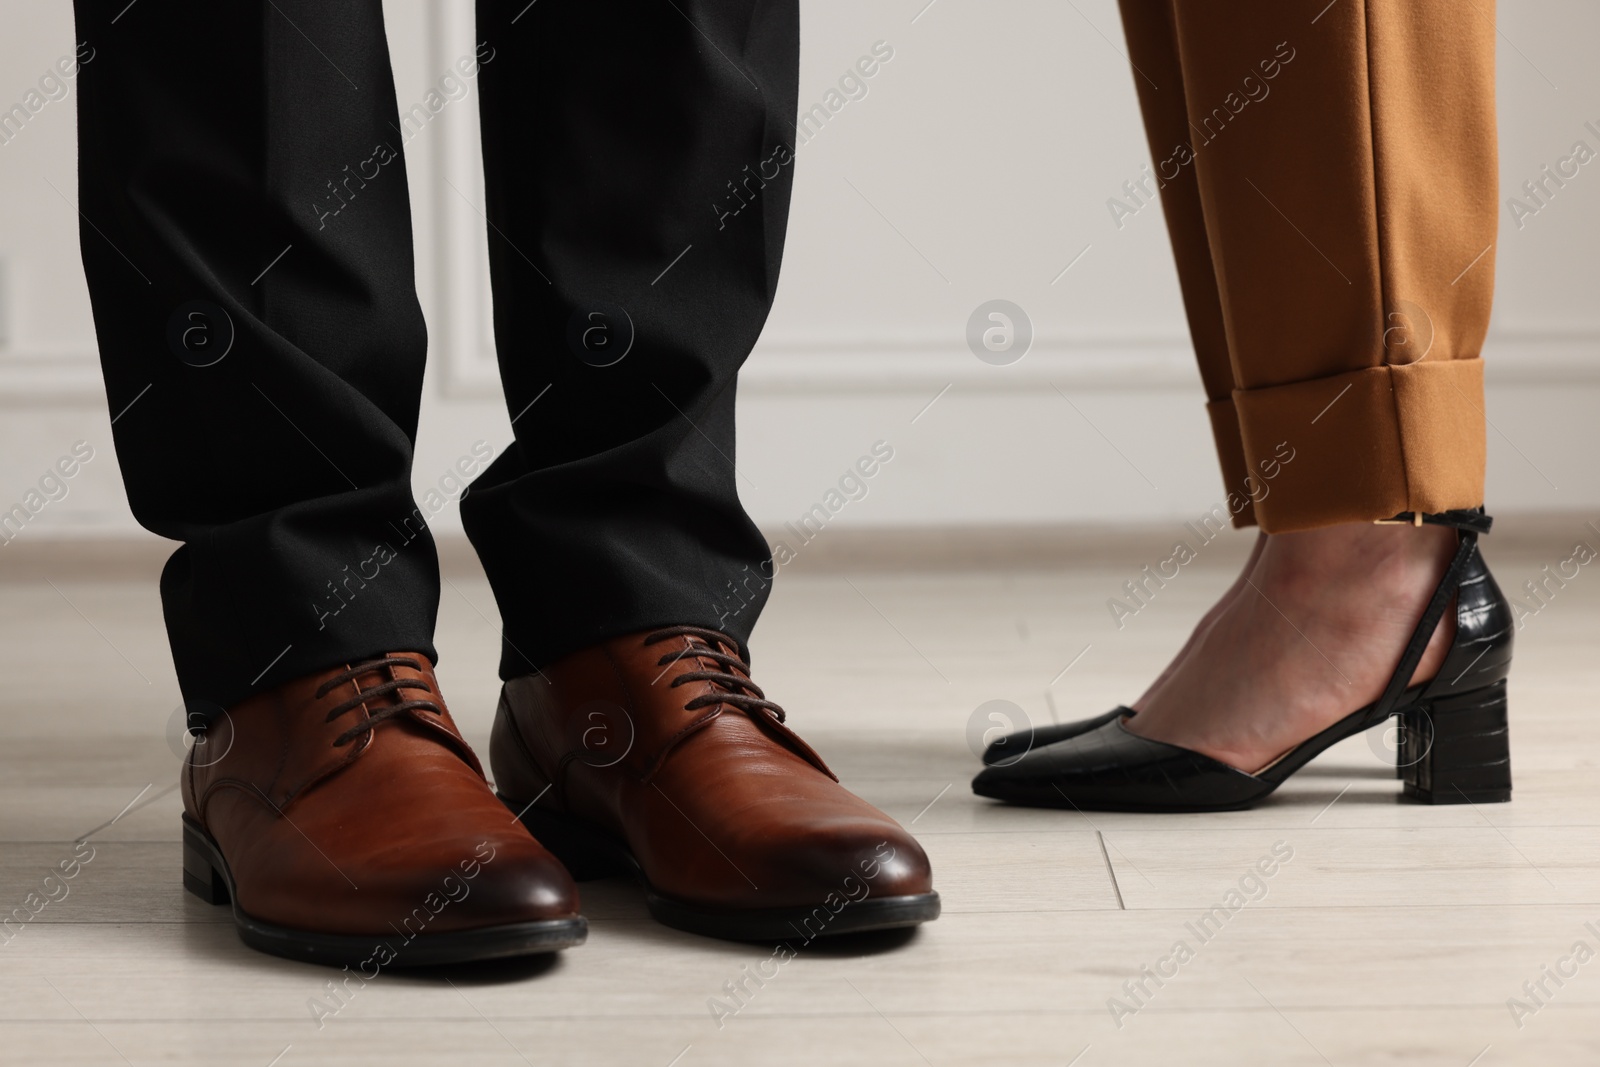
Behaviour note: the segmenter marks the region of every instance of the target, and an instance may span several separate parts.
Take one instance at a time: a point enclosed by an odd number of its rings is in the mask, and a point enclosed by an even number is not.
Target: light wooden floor
[[[1119,633],[1103,604],[1148,558],[986,571],[818,569],[784,577],[755,640],[757,676],[854,790],[912,826],[932,856],[946,914],[911,937],[808,947],[719,1026],[708,1003],[771,950],[698,939],[651,923],[629,884],[595,883],[585,887],[590,943],[547,966],[380,976],[319,1028],[308,1006],[332,973],[252,953],[239,943],[223,909],[204,906],[179,888],[177,766],[167,730],[177,701],[152,574],[148,580],[14,580],[1,586],[0,903],[9,911],[91,830],[94,856],[61,899],[0,948],[0,1062],[26,1064],[560,1064],[697,1067],[703,1064],[1035,1065],[1188,1064],[1550,1065],[1600,1063],[1600,960],[1587,960],[1539,1005],[1522,990],[1583,943],[1600,953],[1600,574],[1582,573],[1520,633],[1513,687],[1516,798],[1509,806],[1424,808],[1397,803],[1397,784],[1367,738],[1338,746],[1252,813],[1181,816],[1080,815],[1002,807],[971,796],[967,721],[986,700],[1011,700],[1037,722],[1097,712],[1136,695],[1230,578],[1247,543],[1242,534],[1208,550]],[[496,689],[494,607],[485,583],[463,575],[443,591],[440,674],[455,713],[474,744],[485,744]],[[1583,527],[1578,520],[1489,556],[1507,590],[1568,556]],[[1189,928],[1278,844],[1293,854],[1208,941]],[[1194,955],[1133,1013],[1114,1021],[1108,999],[1139,1006],[1122,987],[1183,940]],[[1514,1019],[1510,997],[1538,1010]]]

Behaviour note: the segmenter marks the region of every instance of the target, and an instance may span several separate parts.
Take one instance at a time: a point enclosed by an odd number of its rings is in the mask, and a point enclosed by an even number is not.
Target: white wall
[[[806,510],[876,439],[891,441],[896,457],[839,519],[850,524],[1119,521],[1182,517],[1210,505],[1221,493],[1160,215],[1153,206],[1116,228],[1105,203],[1147,160],[1114,1],[810,0],[804,4],[803,105],[814,102],[879,39],[896,55],[799,155],[789,250],[777,308],[741,383],[739,466],[747,505],[760,523],[775,525]],[[77,249],[72,100],[49,103],[12,143],[0,146],[0,511],[78,438],[92,442],[99,455],[28,530],[28,536],[125,533],[134,529],[116,476]],[[1489,347],[1490,502],[1496,511],[1600,508],[1600,310],[1594,297],[1594,241],[1600,234],[1600,168],[1587,168],[1521,230],[1503,210],[1496,323]],[[419,283],[434,342],[416,469],[418,487],[431,483],[480,436],[500,447],[511,435],[492,378],[481,218],[444,180],[481,206],[473,100],[451,105],[407,147],[417,225]],[[1500,4],[1502,168],[1506,196],[1582,138],[1599,150],[1600,73],[1585,51],[1600,35],[1600,9],[1582,0],[1520,0]],[[472,50],[471,4],[462,0],[393,0],[388,6],[401,105],[420,99],[456,57]],[[0,0],[0,104],[10,106],[74,43],[68,5]],[[987,367],[966,350],[965,322],[978,303],[1001,296],[1026,308],[1037,332],[1033,352],[1012,367]]]

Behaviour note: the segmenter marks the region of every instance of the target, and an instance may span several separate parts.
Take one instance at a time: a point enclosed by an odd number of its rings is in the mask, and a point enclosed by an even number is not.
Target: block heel
[[[1506,682],[1502,680],[1486,687],[1434,700],[1429,706],[1419,706],[1403,712],[1404,795],[1425,804],[1469,803],[1493,803],[1510,801],[1511,787]]]
[[[183,823],[183,882],[185,889],[207,903],[214,905],[229,904],[231,897],[226,879],[216,865],[214,850],[201,831],[193,827],[186,818]]]

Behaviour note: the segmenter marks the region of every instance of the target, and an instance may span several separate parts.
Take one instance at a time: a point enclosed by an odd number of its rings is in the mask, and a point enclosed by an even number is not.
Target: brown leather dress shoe
[[[449,963],[548,952],[583,943],[586,933],[575,885],[566,870],[509,815],[485,782],[480,765],[448,715],[426,656],[392,652],[378,659],[308,676],[248,699],[211,723],[187,757],[182,775],[185,888],[211,903],[231,903],[240,936],[250,946],[275,955],[355,967],[368,979],[385,967]]]
[[[733,640],[711,629],[679,626],[617,638],[568,656],[542,671],[506,682],[491,737],[491,764],[502,798],[579,879],[631,872],[643,882],[650,912],[667,926],[735,940],[796,939],[915,925],[938,917],[940,907],[925,852],[897,822],[843,788],[814,751],[784,724],[784,714],[753,682]]]

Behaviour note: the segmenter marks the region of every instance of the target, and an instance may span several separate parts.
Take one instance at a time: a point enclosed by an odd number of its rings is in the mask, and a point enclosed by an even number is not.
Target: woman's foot
[[[979,756],[985,765],[1007,765],[1015,762],[1033,747],[1052,743],[1089,732],[1124,715],[1128,710],[1125,706],[1095,716],[1036,728],[1031,725],[988,742]],[[1249,589],[1246,581],[1265,543],[1266,535],[1258,533],[1249,556],[1236,580],[1200,621],[1184,645],[1136,703],[1142,703],[1157,689],[1185,658],[1214,621],[1240,592]]]
[[[1253,564],[1198,628],[1178,659],[1134,706],[1139,714],[1124,723],[1128,732],[1201,752],[1233,767],[1253,773],[1381,694],[1456,548],[1457,534],[1452,529],[1363,523],[1261,537]],[[1453,613],[1446,613],[1411,680],[1414,684],[1434,677],[1455,636]]]
[[[1225,609],[1248,587],[1247,582],[1267,540],[1267,534],[1258,532],[1250,553],[1238,577],[1201,619],[1186,642],[1162,672],[1132,706],[1136,708],[1143,706],[1174,672]]]

